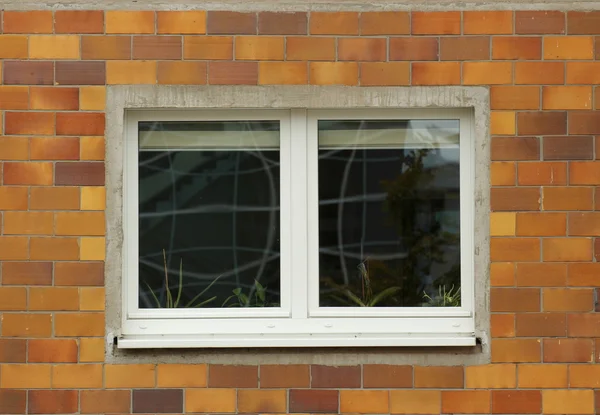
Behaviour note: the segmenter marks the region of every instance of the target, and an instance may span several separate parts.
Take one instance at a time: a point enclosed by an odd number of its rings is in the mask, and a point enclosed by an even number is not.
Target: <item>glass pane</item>
[[[460,306],[460,221],[459,120],[344,120],[340,121],[319,121],[319,229],[320,307],[366,306],[375,307]]]
[[[193,308],[278,307],[280,300],[280,230],[279,207],[280,191],[279,142],[279,121],[259,122],[139,122],[139,308]]]

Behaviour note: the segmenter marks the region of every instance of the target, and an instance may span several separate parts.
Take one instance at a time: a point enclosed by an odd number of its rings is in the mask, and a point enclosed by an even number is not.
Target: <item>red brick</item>
[[[581,35],[600,34],[600,11],[583,12],[573,11],[569,11],[567,14],[567,30],[569,35]]]
[[[62,85],[104,85],[106,82],[106,70],[105,63],[100,61],[96,62],[78,61],[62,61],[56,63],[56,83]]]
[[[519,112],[517,115],[517,123],[518,135],[565,135],[567,132],[567,116],[566,112],[560,112]]]
[[[209,62],[208,69],[208,83],[215,85],[256,85],[258,82],[258,62]]]
[[[26,414],[27,391],[23,390],[17,390],[5,389],[0,391],[0,413],[7,414]]]
[[[173,59],[180,60],[182,57],[182,36],[168,36],[163,35],[159,36],[133,36],[133,59],[158,60],[164,60]]]
[[[48,10],[42,11],[4,11],[3,16],[3,33],[21,33],[30,34],[45,33],[50,34],[53,30],[53,20],[52,11]]]
[[[0,339],[0,363],[25,363],[27,356],[27,341],[23,339]],[[0,408],[2,400],[0,397]],[[0,409],[0,414],[2,412]]]
[[[28,392],[28,413],[33,414],[73,414],[78,412],[78,391],[74,390],[32,390]]]
[[[338,41],[338,59],[344,61],[382,61],[386,60],[387,48],[386,40],[379,38],[340,38]]]
[[[104,113],[57,113],[56,118],[56,132],[60,135],[73,135],[96,136],[100,136],[104,135],[105,123],[105,118]]]
[[[563,12],[557,11],[515,11],[515,34],[565,34],[565,16]]]
[[[493,312],[540,312],[540,290],[536,288],[492,288],[490,291],[490,310]]]
[[[594,159],[593,148],[594,145],[592,136],[566,136],[562,137],[546,137],[543,139],[544,143],[544,160],[581,160]]]
[[[5,112],[5,134],[10,135],[54,135],[55,125],[55,114],[51,112]]]
[[[260,365],[260,388],[306,388],[310,387],[310,366],[306,365]]]
[[[361,384],[361,370],[359,366],[333,366],[311,365],[311,388],[358,388]]]
[[[215,388],[232,387],[237,388],[258,388],[258,366],[224,365],[215,365],[211,364],[209,367],[209,379],[208,388]]]
[[[58,262],[55,264],[54,275],[54,285],[59,286],[104,286],[104,263],[100,262]]]
[[[307,13],[301,12],[290,13],[278,12],[260,12],[258,15],[258,33],[268,35],[298,35],[307,34],[307,22],[308,20]]]
[[[492,391],[492,414],[531,414],[540,413],[542,409],[542,400],[541,391]]]
[[[512,161],[523,160],[540,160],[540,140],[536,137],[493,137],[491,144],[491,160],[508,160]]]
[[[412,11],[412,35],[425,35],[432,34],[441,35],[460,34],[461,28],[461,13],[453,11],[451,12],[422,12]]]
[[[78,349],[77,342],[72,339],[41,339],[33,340],[29,340],[28,349],[28,363],[77,363]]]
[[[576,111],[572,112],[569,112],[569,134],[600,134],[600,113],[596,111]]]
[[[463,37],[441,37],[440,42],[440,60],[490,60],[490,39],[486,36],[465,36]]]
[[[430,37],[393,37],[389,39],[389,58],[391,61],[400,60],[415,61],[434,60],[438,60],[439,54],[439,43],[438,38]]]
[[[55,184],[59,186],[103,186],[105,183],[105,167],[103,162],[57,162],[55,168]]]
[[[413,385],[413,370],[412,366],[406,365],[391,365],[369,364],[367,365],[363,365],[363,388],[411,388]]]
[[[4,79],[4,84],[9,85],[52,85],[54,82],[54,63],[49,61],[36,62],[32,61],[4,61],[4,71],[3,75]]]
[[[461,366],[414,366],[414,388],[441,388],[445,389],[456,388],[464,388],[464,368]]]
[[[545,363],[591,363],[594,359],[594,347],[593,340],[589,339],[544,339],[543,348],[543,359]]]
[[[384,12],[362,12],[360,16],[360,35],[405,35],[410,34],[410,15],[406,12],[386,11]]]
[[[526,37],[522,36],[516,37],[510,37],[492,37],[492,59],[499,60],[503,59],[514,60],[541,60],[542,46],[541,37]]]
[[[541,197],[539,188],[491,188],[491,207],[492,211],[535,211],[540,209]]]
[[[207,16],[207,34],[257,34],[257,17],[256,13],[244,13],[225,11],[208,11]]]
[[[570,337],[600,337],[600,314],[577,313],[567,315],[567,335]]]
[[[131,58],[131,46],[132,40],[130,36],[81,36],[81,54],[83,60],[110,60],[112,59],[123,60]]]
[[[99,34],[104,32],[104,12],[100,10],[91,11],[91,10],[84,11],[72,10],[59,10],[55,12],[54,21],[55,33],[95,33]]]
[[[130,413],[131,409],[131,391],[127,390],[82,390],[80,398],[81,400],[81,413],[85,414],[112,413],[110,414],[123,413]]]
[[[566,315],[562,313],[524,313],[516,315],[516,337],[553,337],[558,336],[562,337],[566,336]]]
[[[53,178],[52,176],[53,168],[52,163],[32,162],[26,162],[22,163],[16,162],[11,163],[4,163],[4,169],[3,173],[4,179],[4,184],[11,185],[52,185]]]
[[[324,413],[329,414],[338,413],[339,403],[339,392],[336,390],[320,390],[298,389],[293,389],[289,391],[289,411],[292,413]]]

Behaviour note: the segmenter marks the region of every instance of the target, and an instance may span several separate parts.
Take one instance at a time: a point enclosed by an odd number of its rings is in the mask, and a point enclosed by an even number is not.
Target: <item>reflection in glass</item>
[[[362,306],[376,307],[460,306],[460,267],[459,120],[414,120],[410,121],[384,120],[346,120],[342,121],[319,121],[319,237],[320,307]]]
[[[279,158],[279,122],[143,122],[139,125],[139,308],[278,307],[280,302],[279,191],[280,187]]]

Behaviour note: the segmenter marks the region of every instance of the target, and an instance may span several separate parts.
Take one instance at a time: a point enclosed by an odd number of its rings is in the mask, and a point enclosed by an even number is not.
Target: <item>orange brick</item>
[[[235,47],[235,60],[284,60],[284,37],[268,36],[240,36],[236,38]]]
[[[565,76],[564,64],[561,62],[515,62],[515,84],[531,84],[535,85],[552,84],[564,84]]]
[[[515,314],[491,314],[491,336],[494,338],[506,338],[515,337]]]
[[[543,358],[545,363],[554,363],[558,362],[563,363],[590,363],[594,361],[594,344],[592,339],[570,339],[560,338],[558,339],[544,339],[544,351]]]
[[[102,365],[96,364],[63,364],[61,365],[56,365],[52,367],[52,388],[73,388],[82,389],[93,388],[95,389],[102,388],[103,378],[103,374]]]
[[[567,315],[568,320],[567,335],[570,337],[600,337],[600,317],[598,314],[584,313],[577,313]]]
[[[533,288],[492,288],[490,291],[490,310],[493,312],[535,312],[540,311],[540,290]]]
[[[131,49],[132,39],[128,36],[82,36],[81,43],[82,55],[82,59],[89,60],[101,60],[124,59],[131,59]]]
[[[95,33],[100,34],[104,32],[104,12],[100,10],[86,10],[82,11],[78,10],[59,10],[55,12],[55,33]]]
[[[570,263],[568,266],[568,286],[600,286],[600,281],[597,277],[600,271],[600,263]]]
[[[565,286],[567,277],[567,268],[566,264],[546,263],[518,263],[516,269],[516,285],[523,287],[561,286]]]
[[[304,62],[260,62],[259,66],[258,83],[262,85],[287,84],[308,84],[308,64]]]
[[[512,162],[491,162],[491,182],[492,186],[514,186],[516,183],[516,163]]]
[[[53,168],[52,163],[44,163],[32,162],[18,163],[3,163],[4,168],[3,172],[4,180],[4,184],[9,185],[52,185],[53,181]]]
[[[582,109],[592,109],[592,88],[588,86],[545,86],[543,89],[543,109],[552,110],[565,109],[569,110]]]
[[[600,162],[569,162],[569,185],[600,185]],[[6,171],[5,173],[5,183],[6,181]]]
[[[13,109],[21,110],[22,109],[29,109],[29,88],[22,86],[0,86],[0,110]],[[4,157],[4,153],[2,151],[3,159],[8,159]],[[0,42],[0,48],[2,47]],[[0,40],[1,43],[1,37]]]
[[[82,338],[78,341],[80,342],[79,353],[79,362],[104,362],[104,338]]]
[[[206,62],[166,61],[164,62],[158,62],[157,76],[159,84],[169,84],[173,85],[177,84],[186,85],[202,85],[207,83],[207,66]]]
[[[491,88],[491,94],[490,101],[492,110],[507,110],[530,109],[539,109],[540,105],[540,88],[535,86],[495,86]]]
[[[563,313],[521,313],[516,315],[516,337],[539,337],[562,336],[566,336],[566,315]]]
[[[46,338],[51,336],[52,332],[52,314],[25,314],[21,313],[17,314],[12,314],[4,313],[2,317],[2,337],[17,337],[40,338]]]
[[[440,40],[440,53],[439,51],[440,60],[445,61],[481,60],[489,60],[490,56],[490,41],[488,36],[458,36],[456,37],[441,37]]]
[[[491,113],[490,124],[491,122],[490,131],[492,135],[516,135],[516,123],[515,112],[511,111],[494,111]]]
[[[362,12],[360,16],[360,35],[393,35],[410,34],[410,17],[408,12],[402,12],[387,11],[385,12]]]
[[[28,363],[76,363],[77,361],[78,349],[76,340],[70,339],[43,339],[35,340],[33,339],[28,341]]]
[[[567,365],[553,364],[554,365],[531,364],[522,364],[518,366],[518,387],[521,388],[533,389],[544,388],[567,388]]]
[[[106,192],[104,187],[81,187],[81,210],[104,210],[106,205],[106,196],[105,194]]]
[[[566,214],[562,213],[545,213],[523,212],[516,215],[516,234],[519,236],[557,236],[566,235],[566,225],[567,221]]]
[[[51,36],[47,35],[37,35],[33,36],[30,36],[29,45],[29,59],[46,59],[50,60],[57,59],[80,59],[80,40],[79,36],[73,35],[55,35]]]
[[[79,160],[80,139],[76,138],[39,137],[30,139],[30,158],[33,160]]]
[[[93,136],[91,137],[81,137],[80,142],[80,153],[79,158],[82,160],[104,160],[105,156],[105,141],[104,137]]]
[[[594,38],[586,36],[548,36],[544,38],[544,59],[552,60],[555,59],[559,60],[594,59]]]
[[[471,366],[465,368],[465,372],[466,388],[471,389],[512,389],[516,387],[516,365],[512,364],[492,364],[494,365]]]
[[[508,84],[512,84],[513,74],[513,66],[511,62],[464,62],[462,69],[463,85],[485,85]]]
[[[310,25],[309,30],[311,35],[358,35],[359,31],[359,14],[355,12],[312,12],[310,16]]]
[[[396,365],[374,364],[363,365],[363,388],[367,389],[394,388],[411,388],[413,385],[413,367],[408,365]],[[263,370],[264,366],[261,366],[261,388],[263,385]]]
[[[5,112],[5,118],[4,133],[7,135],[53,135],[55,130],[55,114],[48,112]]]
[[[545,238],[543,241],[543,260],[553,262],[592,261],[592,238]]]
[[[547,288],[543,290],[543,311],[564,312],[578,312],[593,311],[594,307],[594,293],[593,289],[579,289],[571,288],[567,289],[555,288]]]
[[[591,390],[544,390],[542,394],[543,414],[560,414],[564,415],[573,414],[593,414],[595,409],[594,406],[594,392]]]
[[[567,163],[563,162],[520,162],[517,167],[518,174],[517,179],[518,184],[526,186],[539,185],[553,186],[558,185],[567,185]]]
[[[102,236],[105,232],[105,218],[103,212],[56,212],[56,235],[70,235],[74,236],[81,235],[91,235]]]
[[[88,111],[102,111],[105,109],[106,93],[106,88],[102,86],[88,86],[80,88],[79,99],[79,106],[81,110]]]
[[[533,363],[541,361],[541,341],[536,339],[493,339],[491,345],[492,355],[491,359],[493,363]]]
[[[362,86],[391,86],[410,85],[410,64],[407,62],[366,62],[360,64],[360,82]]]
[[[24,12],[20,11],[4,11],[3,16],[3,33],[23,33],[27,34],[38,33],[52,33],[53,29],[53,18],[52,11],[49,10],[45,11],[28,11]]]
[[[516,213],[512,212],[492,212],[490,218],[490,236],[515,236]]]
[[[492,188],[491,197],[491,206],[493,211],[512,211],[519,210],[528,211],[539,210],[540,206],[540,193],[539,188],[525,187],[521,187],[519,188]]]
[[[30,208],[33,210],[75,210],[79,209],[79,188],[73,187],[31,187],[30,204]]]
[[[0,37],[0,58],[5,59],[26,59],[28,56],[28,36],[12,35],[4,35]]]
[[[540,413],[542,408],[542,399],[540,391],[492,391],[492,413],[498,414],[513,413],[522,413],[526,414],[535,413]]]
[[[570,84],[600,84],[600,62],[566,62],[566,69],[567,73],[566,78],[566,82]]]
[[[104,336],[104,313],[64,313],[64,314],[55,314],[55,323],[54,332],[55,336],[60,337],[96,336]]]
[[[104,311],[105,307],[105,292],[104,288],[98,287],[86,287],[80,289],[79,298],[79,310],[84,311]]]
[[[157,81],[157,65],[155,61],[106,61],[106,80],[107,84],[155,84]]]
[[[238,411],[242,413],[285,413],[287,409],[287,392],[284,390],[264,390],[240,389],[238,392]]]
[[[3,232],[7,235],[12,234],[49,235],[53,234],[53,214],[50,212],[13,212],[4,212],[4,228]]]
[[[459,62],[414,62],[412,65],[412,85],[459,85],[461,80],[461,68]]]
[[[583,213],[574,212],[569,214],[569,235],[578,236],[598,236],[600,233],[600,213],[593,212]]]
[[[0,287],[0,310],[25,310],[27,303],[27,297],[26,288],[8,287]]]
[[[543,190],[543,210],[591,210],[593,205],[593,192],[591,188],[577,187],[561,187],[553,188],[545,187]]]
[[[106,29],[106,33],[111,34],[151,34],[155,33],[155,13],[152,11],[105,11]]]
[[[17,364],[13,364],[7,365],[3,364],[0,368],[3,375],[0,380],[0,388],[26,389],[51,388],[51,366],[37,364],[33,365]]]
[[[542,44],[541,37],[509,36],[503,37],[500,36],[492,38],[492,59],[497,60],[537,60],[541,59],[542,51]]]
[[[187,414],[189,412],[204,413],[234,413],[237,411],[236,406],[236,389],[208,389],[187,389],[185,396],[185,405],[184,410]]]
[[[183,52],[184,59],[196,59],[219,60],[231,60],[233,57],[233,38],[229,36],[185,36]]]
[[[206,34],[206,11],[201,11],[187,10],[185,11],[161,11],[157,12],[157,32],[160,34]]]
[[[29,157],[29,140],[24,137],[0,137],[0,153],[2,156],[3,160],[27,160]]]
[[[464,34],[472,35],[473,34],[513,34],[513,11],[465,11],[463,14],[463,28]]]
[[[0,186],[0,210],[26,210],[28,203],[28,188],[24,187],[4,187]]]
[[[435,61],[439,60],[439,39],[435,37],[410,37],[394,37],[389,39],[389,60],[394,61]]]
[[[464,384],[464,371],[462,366],[414,366],[414,384],[415,388],[462,388]]]
[[[204,364],[159,364],[157,368],[157,387],[162,388],[179,388],[183,387],[187,388],[202,387],[207,387],[207,366]]]
[[[569,365],[569,388],[596,388],[600,387],[600,366],[594,364],[592,365]]]
[[[319,85],[358,85],[358,64],[353,62],[310,62],[310,84]]]
[[[490,412],[491,400],[491,391],[442,391],[442,413],[460,414],[467,413],[478,414]]]
[[[79,260],[79,244],[77,238],[49,238],[31,238],[30,245],[30,260]]]
[[[432,390],[390,390],[390,413],[395,414],[441,414],[441,392]]]
[[[322,61],[335,60],[336,49],[335,42],[335,38],[331,37],[288,37],[286,40],[286,60],[315,61]]]
[[[155,387],[155,365],[151,364],[109,364],[105,366],[105,388],[151,388]]]
[[[127,390],[83,390],[81,393],[80,410],[82,414],[93,414],[97,413],[108,414],[127,413],[131,411],[131,406],[132,400],[131,395],[131,391]]]
[[[539,238],[491,238],[491,261],[540,261],[540,242]]]
[[[387,57],[387,46],[386,39],[380,38],[340,38],[338,41],[338,60],[345,61],[384,61]]]
[[[85,238],[81,238],[80,255],[80,259],[83,261],[105,261],[105,245],[106,243],[105,238],[99,238],[87,237]]]
[[[50,287],[36,288],[32,287],[29,291],[29,309],[37,311],[73,311],[79,309],[79,297],[77,288],[58,288]]]
[[[29,259],[28,250],[28,238],[26,237],[0,236],[0,260],[25,260]]]
[[[425,35],[429,34],[436,35],[460,34],[461,28],[461,12],[420,12],[412,11],[412,35]]]
[[[65,88],[43,87],[31,87],[30,95],[31,109],[48,110],[79,110],[79,88]]]
[[[357,413],[361,414],[376,413],[390,413],[389,395],[389,391],[377,390],[340,390],[340,413]]]
[[[565,34],[565,16],[564,12],[558,11],[524,11],[515,11],[515,34]]]
[[[495,262],[490,265],[490,277],[491,285],[496,287],[501,286],[514,286],[515,280],[515,268],[514,263],[510,262]]]

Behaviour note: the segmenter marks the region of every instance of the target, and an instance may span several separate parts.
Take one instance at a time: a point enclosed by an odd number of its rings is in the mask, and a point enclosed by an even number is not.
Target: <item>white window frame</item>
[[[474,267],[475,256],[474,235],[474,156],[473,113],[467,109],[408,109],[370,108],[366,109],[323,110],[285,109],[253,110],[239,109],[193,110],[126,110],[123,192],[124,232],[122,294],[122,337],[117,344],[119,348],[262,347],[428,346],[475,346]],[[318,308],[318,140],[317,119],[359,119],[438,120],[451,119],[460,121],[461,307],[363,308],[354,307]],[[138,309],[138,121],[215,121],[280,120],[281,282],[281,307],[254,309]]]

